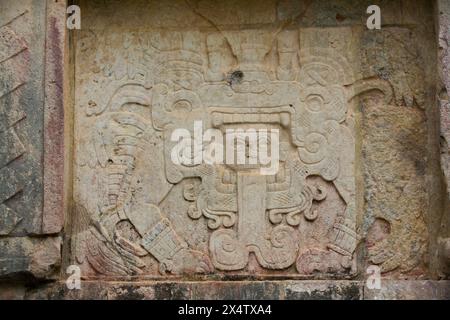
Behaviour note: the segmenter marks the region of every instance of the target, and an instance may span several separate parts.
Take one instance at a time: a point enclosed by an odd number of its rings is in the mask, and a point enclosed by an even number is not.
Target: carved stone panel
[[[64,210],[63,206],[64,184],[64,116],[63,91],[65,27],[66,1],[2,0],[0,4],[0,280],[22,278],[56,278],[61,260],[61,239],[59,234],[63,227]]]
[[[43,124],[44,115],[42,86],[44,77],[42,62],[44,58],[45,18],[45,7],[31,1],[18,1],[14,4],[4,0],[0,5],[0,218],[0,235],[23,235],[28,233],[37,234],[41,233],[42,219],[42,202],[43,192],[42,188]]]
[[[362,191],[357,188],[360,153],[359,144],[358,96],[374,91],[381,93],[381,107],[396,100],[408,106],[425,103],[419,83],[411,82],[407,93],[399,92],[384,79],[361,68],[373,56],[359,54],[366,41],[364,30],[348,26],[328,28],[304,28],[300,22],[302,10],[289,2],[263,1],[232,1],[216,3],[209,1],[134,2],[124,11],[118,1],[80,1],[85,13],[84,26],[74,37],[75,59],[75,113],[74,220],[72,224],[72,259],[82,266],[85,277],[115,277],[126,276],[167,277],[185,274],[193,275],[310,277],[316,275],[349,277],[357,273],[355,249],[361,237],[358,233],[358,219]],[[206,152],[212,137],[205,139],[204,134],[213,128],[219,137],[226,137],[230,130],[241,130],[249,135],[253,132],[278,132],[276,136],[263,135],[258,138],[271,147],[277,139],[277,171],[267,174],[265,165],[250,163],[211,163],[195,157]],[[181,152],[192,157],[192,164],[178,163],[173,156],[178,143],[172,139],[180,128],[195,140]],[[380,33],[387,45],[392,39]],[[224,154],[229,151],[224,139]]]

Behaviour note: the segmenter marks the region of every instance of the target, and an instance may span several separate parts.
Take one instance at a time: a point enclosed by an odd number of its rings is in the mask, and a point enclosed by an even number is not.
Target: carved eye
[[[319,95],[311,95],[307,97],[306,104],[309,111],[314,112],[321,112],[323,109],[324,103],[324,99]]]

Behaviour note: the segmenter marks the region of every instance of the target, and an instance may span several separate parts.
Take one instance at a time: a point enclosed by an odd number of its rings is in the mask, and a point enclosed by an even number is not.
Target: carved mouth
[[[292,106],[282,106],[278,107],[266,107],[262,108],[248,107],[239,108],[235,107],[220,107],[212,108],[211,115],[212,127],[216,128],[226,135],[235,136],[230,139],[236,139],[236,144],[244,145],[246,159],[245,164],[235,160],[233,163],[226,163],[226,166],[235,171],[251,171],[269,167],[273,164],[274,160],[279,164],[275,165],[279,168],[280,158],[280,139],[286,139],[286,135],[280,134],[280,130],[290,132],[291,122],[293,110]],[[259,152],[249,146],[252,145],[256,149],[261,145],[266,145],[267,150],[262,152],[272,159],[270,162],[259,162],[255,160],[259,157]],[[273,152],[271,144],[273,130],[275,130],[277,136],[278,150],[276,154],[276,160],[272,158]],[[253,134],[257,136],[257,141],[250,143],[248,139]],[[240,138],[235,132],[239,132],[243,135]],[[250,154],[250,149],[254,150],[251,157]],[[265,133],[260,136],[261,131]],[[249,160],[253,156],[253,161]]]

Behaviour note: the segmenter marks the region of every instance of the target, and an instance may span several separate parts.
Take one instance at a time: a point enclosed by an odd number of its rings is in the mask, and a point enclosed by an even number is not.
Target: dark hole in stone
[[[244,74],[242,71],[238,70],[236,70],[229,75],[228,80],[228,81],[230,85],[237,84],[241,83],[244,76]]]

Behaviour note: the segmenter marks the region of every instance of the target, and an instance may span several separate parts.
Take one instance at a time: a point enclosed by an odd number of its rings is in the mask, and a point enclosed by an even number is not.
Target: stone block
[[[1,254],[0,261],[0,278],[16,277],[20,279],[22,276],[27,277],[32,280],[55,279],[59,278],[59,268],[61,264],[61,237],[55,237],[35,238],[21,237],[0,238],[0,250]]]

